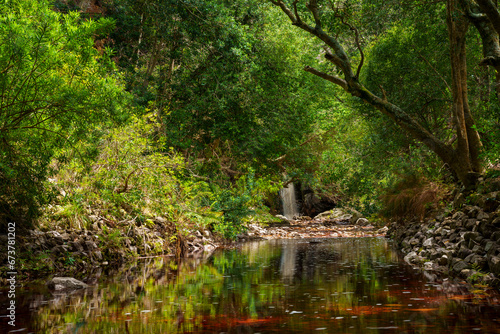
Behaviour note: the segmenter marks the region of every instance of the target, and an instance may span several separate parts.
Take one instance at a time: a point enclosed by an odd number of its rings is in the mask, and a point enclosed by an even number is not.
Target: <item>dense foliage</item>
[[[44,189],[42,183],[47,178],[48,166],[55,151],[59,148],[70,145],[80,139],[84,139],[86,134],[96,122],[106,123],[120,112],[120,106],[124,99],[124,92],[114,74],[114,65],[109,59],[107,48],[99,50],[94,47],[95,39],[108,33],[113,29],[113,21],[106,18],[82,21],[78,13],[61,14],[52,10],[46,1],[12,1],[3,1],[0,7],[0,202],[1,219],[19,219],[33,217],[41,204],[46,202],[49,189]]]
[[[449,42],[450,29],[471,19],[457,10],[457,21],[451,21],[447,11],[453,3],[413,1],[402,6],[400,1],[235,1],[171,0],[33,1],[7,0],[0,7],[0,220],[35,221],[42,210],[46,224],[87,228],[95,215],[113,223],[123,221],[147,224],[161,216],[181,231],[190,227],[207,226],[227,238],[234,238],[247,220],[279,211],[278,191],[285,182],[296,181],[301,184],[301,192],[311,192],[318,198],[331,198],[371,215],[386,207],[386,212],[409,193],[443,196],[449,183],[467,181],[462,171],[437,148],[442,142],[444,152],[461,156],[460,131],[453,109],[457,110],[453,56],[455,45]],[[465,35],[467,76],[461,81],[467,88],[467,101],[476,123],[467,125],[467,131],[480,134],[483,147],[478,157],[466,155],[474,163],[480,161],[481,168],[469,168],[465,174],[499,166],[500,118],[495,67],[483,64],[485,42],[472,21]],[[418,124],[418,133],[429,133],[435,137],[424,138],[386,109],[401,110]],[[335,44],[315,30],[307,31],[316,24],[338,42],[349,61],[339,61]]]

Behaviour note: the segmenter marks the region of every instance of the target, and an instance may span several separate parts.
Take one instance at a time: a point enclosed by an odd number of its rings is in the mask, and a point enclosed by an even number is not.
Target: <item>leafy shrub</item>
[[[54,213],[65,224],[83,227],[89,223],[84,218],[93,215],[97,215],[115,223],[122,220],[134,220],[141,223],[147,221],[147,217],[159,216],[180,224],[191,221],[188,212],[195,212],[200,216],[209,209],[200,204],[207,196],[207,185],[202,181],[197,181],[190,178],[186,170],[186,164],[183,157],[172,150],[163,151],[163,138],[157,135],[158,125],[151,114],[145,117],[132,117],[128,125],[111,130],[101,139],[96,160],[89,166],[84,165],[81,160],[74,158],[60,168],[53,182],[61,194],[58,205]]]
[[[77,138],[83,138],[87,132],[97,121],[104,122],[108,120],[120,110],[121,101],[125,100],[122,88],[110,73],[113,68],[107,49],[101,54],[94,47],[94,39],[113,29],[113,20],[105,19],[82,21],[79,13],[60,14],[52,10],[50,2],[43,0],[33,1],[5,0],[0,5],[0,117],[0,221],[13,220],[20,222],[29,222],[39,214],[39,207],[51,198],[42,184],[49,174],[48,166],[55,151],[70,144]]]
[[[90,166],[83,164],[81,160],[74,158],[60,168],[52,183],[60,193],[57,205],[46,211],[48,221],[54,215],[63,227],[70,226],[80,228],[88,227],[92,215],[100,217],[112,227],[118,226],[123,222],[132,222],[143,223],[150,228],[154,228],[153,217],[162,217],[172,224],[181,239],[192,229],[197,229],[212,225],[213,230],[225,238],[233,239],[244,230],[243,219],[253,212],[249,207],[259,205],[266,192],[275,190],[270,180],[260,179],[256,181],[253,170],[240,177],[234,185],[223,185],[198,176],[193,176],[187,162],[182,155],[171,149],[164,151],[164,137],[158,134],[159,125],[155,120],[155,115],[150,114],[143,117],[132,116],[128,125],[113,129],[103,136],[97,149],[99,153]],[[64,152],[60,155],[69,155],[70,152]]]

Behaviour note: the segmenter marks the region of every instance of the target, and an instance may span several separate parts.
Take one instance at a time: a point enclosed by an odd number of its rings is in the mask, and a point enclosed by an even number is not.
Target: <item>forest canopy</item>
[[[27,226],[45,216],[64,224],[88,225],[87,216],[98,215],[112,221],[131,219],[145,223],[158,215],[181,226],[192,224],[210,224],[227,237],[235,237],[247,217],[280,213],[278,190],[291,181],[299,185],[304,213],[317,214],[321,203],[351,205],[369,215],[385,210],[384,197],[402,187],[438,185],[441,190],[454,183],[471,190],[500,163],[499,54],[500,13],[494,3],[487,0],[405,1],[397,0],[291,1],[114,0],[3,1],[0,5],[0,220],[25,222]]]

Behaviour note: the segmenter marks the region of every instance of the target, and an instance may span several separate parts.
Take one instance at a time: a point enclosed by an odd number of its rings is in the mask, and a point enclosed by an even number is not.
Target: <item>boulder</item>
[[[469,269],[470,268],[469,264],[464,261],[458,261],[458,262],[454,264],[453,269],[456,273],[460,273],[461,271],[465,269]]]
[[[409,264],[417,264],[421,262],[422,260],[422,259],[415,251],[409,253],[404,257],[404,261],[408,263]]]
[[[379,234],[387,233],[389,229],[387,226],[385,226],[383,227],[378,230],[377,231],[378,235]]]
[[[275,217],[280,219],[282,221],[280,222],[287,223],[289,222],[288,218],[284,217],[286,216],[280,215],[276,215]]]
[[[424,266],[424,270],[429,271],[433,270],[434,263],[431,261],[427,261],[426,263],[425,261],[423,268]]]
[[[490,270],[493,274],[498,275],[500,274],[500,257],[494,256],[488,256],[488,265]]]
[[[429,248],[432,247],[432,241],[435,239],[431,238],[428,238],[430,239],[426,239],[423,244],[422,246]]]
[[[88,286],[87,284],[74,278],[68,277],[54,277],[54,278],[47,283],[47,284],[50,289],[58,291],[63,290],[74,290],[78,289],[87,288]]]
[[[314,219],[334,219],[340,221],[351,221],[353,215],[347,213],[341,209],[337,208],[321,213],[314,217]]]
[[[364,218],[359,218],[356,222],[355,224],[359,226],[365,226],[369,225],[369,223],[368,219]]]
[[[352,208],[348,208],[346,211],[353,216],[350,219],[351,224],[355,224],[359,219],[364,218],[363,214],[362,214],[356,210]]]

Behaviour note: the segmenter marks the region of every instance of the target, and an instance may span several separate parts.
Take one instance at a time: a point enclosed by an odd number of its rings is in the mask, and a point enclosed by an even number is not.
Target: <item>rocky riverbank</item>
[[[333,209],[312,218],[304,216],[289,220],[284,217],[278,217],[282,221],[269,223],[248,223],[246,232],[239,235],[237,241],[229,241],[215,235],[207,228],[178,233],[173,225],[160,218],[153,219],[148,225],[124,221],[112,225],[104,219],[90,217],[95,220],[90,229],[73,229],[43,231],[36,228],[18,236],[19,254],[17,264],[22,277],[26,279],[42,278],[48,276],[72,276],[80,278],[102,267],[117,266],[138,257],[163,255],[165,256],[192,257],[210,253],[218,247],[231,245],[237,242],[259,239],[294,238],[316,238],[384,236],[386,229],[378,229],[371,225],[368,220],[354,210]],[[6,243],[4,237],[0,236],[0,243]]]
[[[282,221],[278,223],[260,224],[250,224],[246,233],[239,237],[241,241],[256,239],[278,239],[327,238],[356,237],[385,236],[386,228],[379,229],[374,226],[358,212],[353,210],[339,209],[334,209],[320,214],[313,218],[306,216],[297,217],[289,220],[282,216],[278,216]]]
[[[434,218],[426,221],[411,221],[404,224],[392,223],[386,235],[395,240],[399,248],[405,255],[405,261],[426,271],[446,275],[460,277],[474,284],[485,284],[491,286],[500,287],[500,210],[489,212],[484,211],[480,206],[465,205],[459,209],[438,215]]]
[[[29,230],[17,234],[18,255],[16,264],[21,278],[28,279],[39,278],[54,275],[68,275],[78,277],[82,277],[100,267],[107,266],[118,266],[135,258],[141,257],[162,255],[171,256],[189,256],[190,254],[214,250],[221,243],[221,239],[214,236],[210,230],[198,230],[183,234],[178,233],[171,224],[160,218],[151,221],[148,226],[144,224],[138,226],[135,222],[124,221],[112,226],[103,219],[96,218],[90,229],[61,229],[45,231],[38,229]],[[6,236],[0,236],[0,244],[7,244]]]

